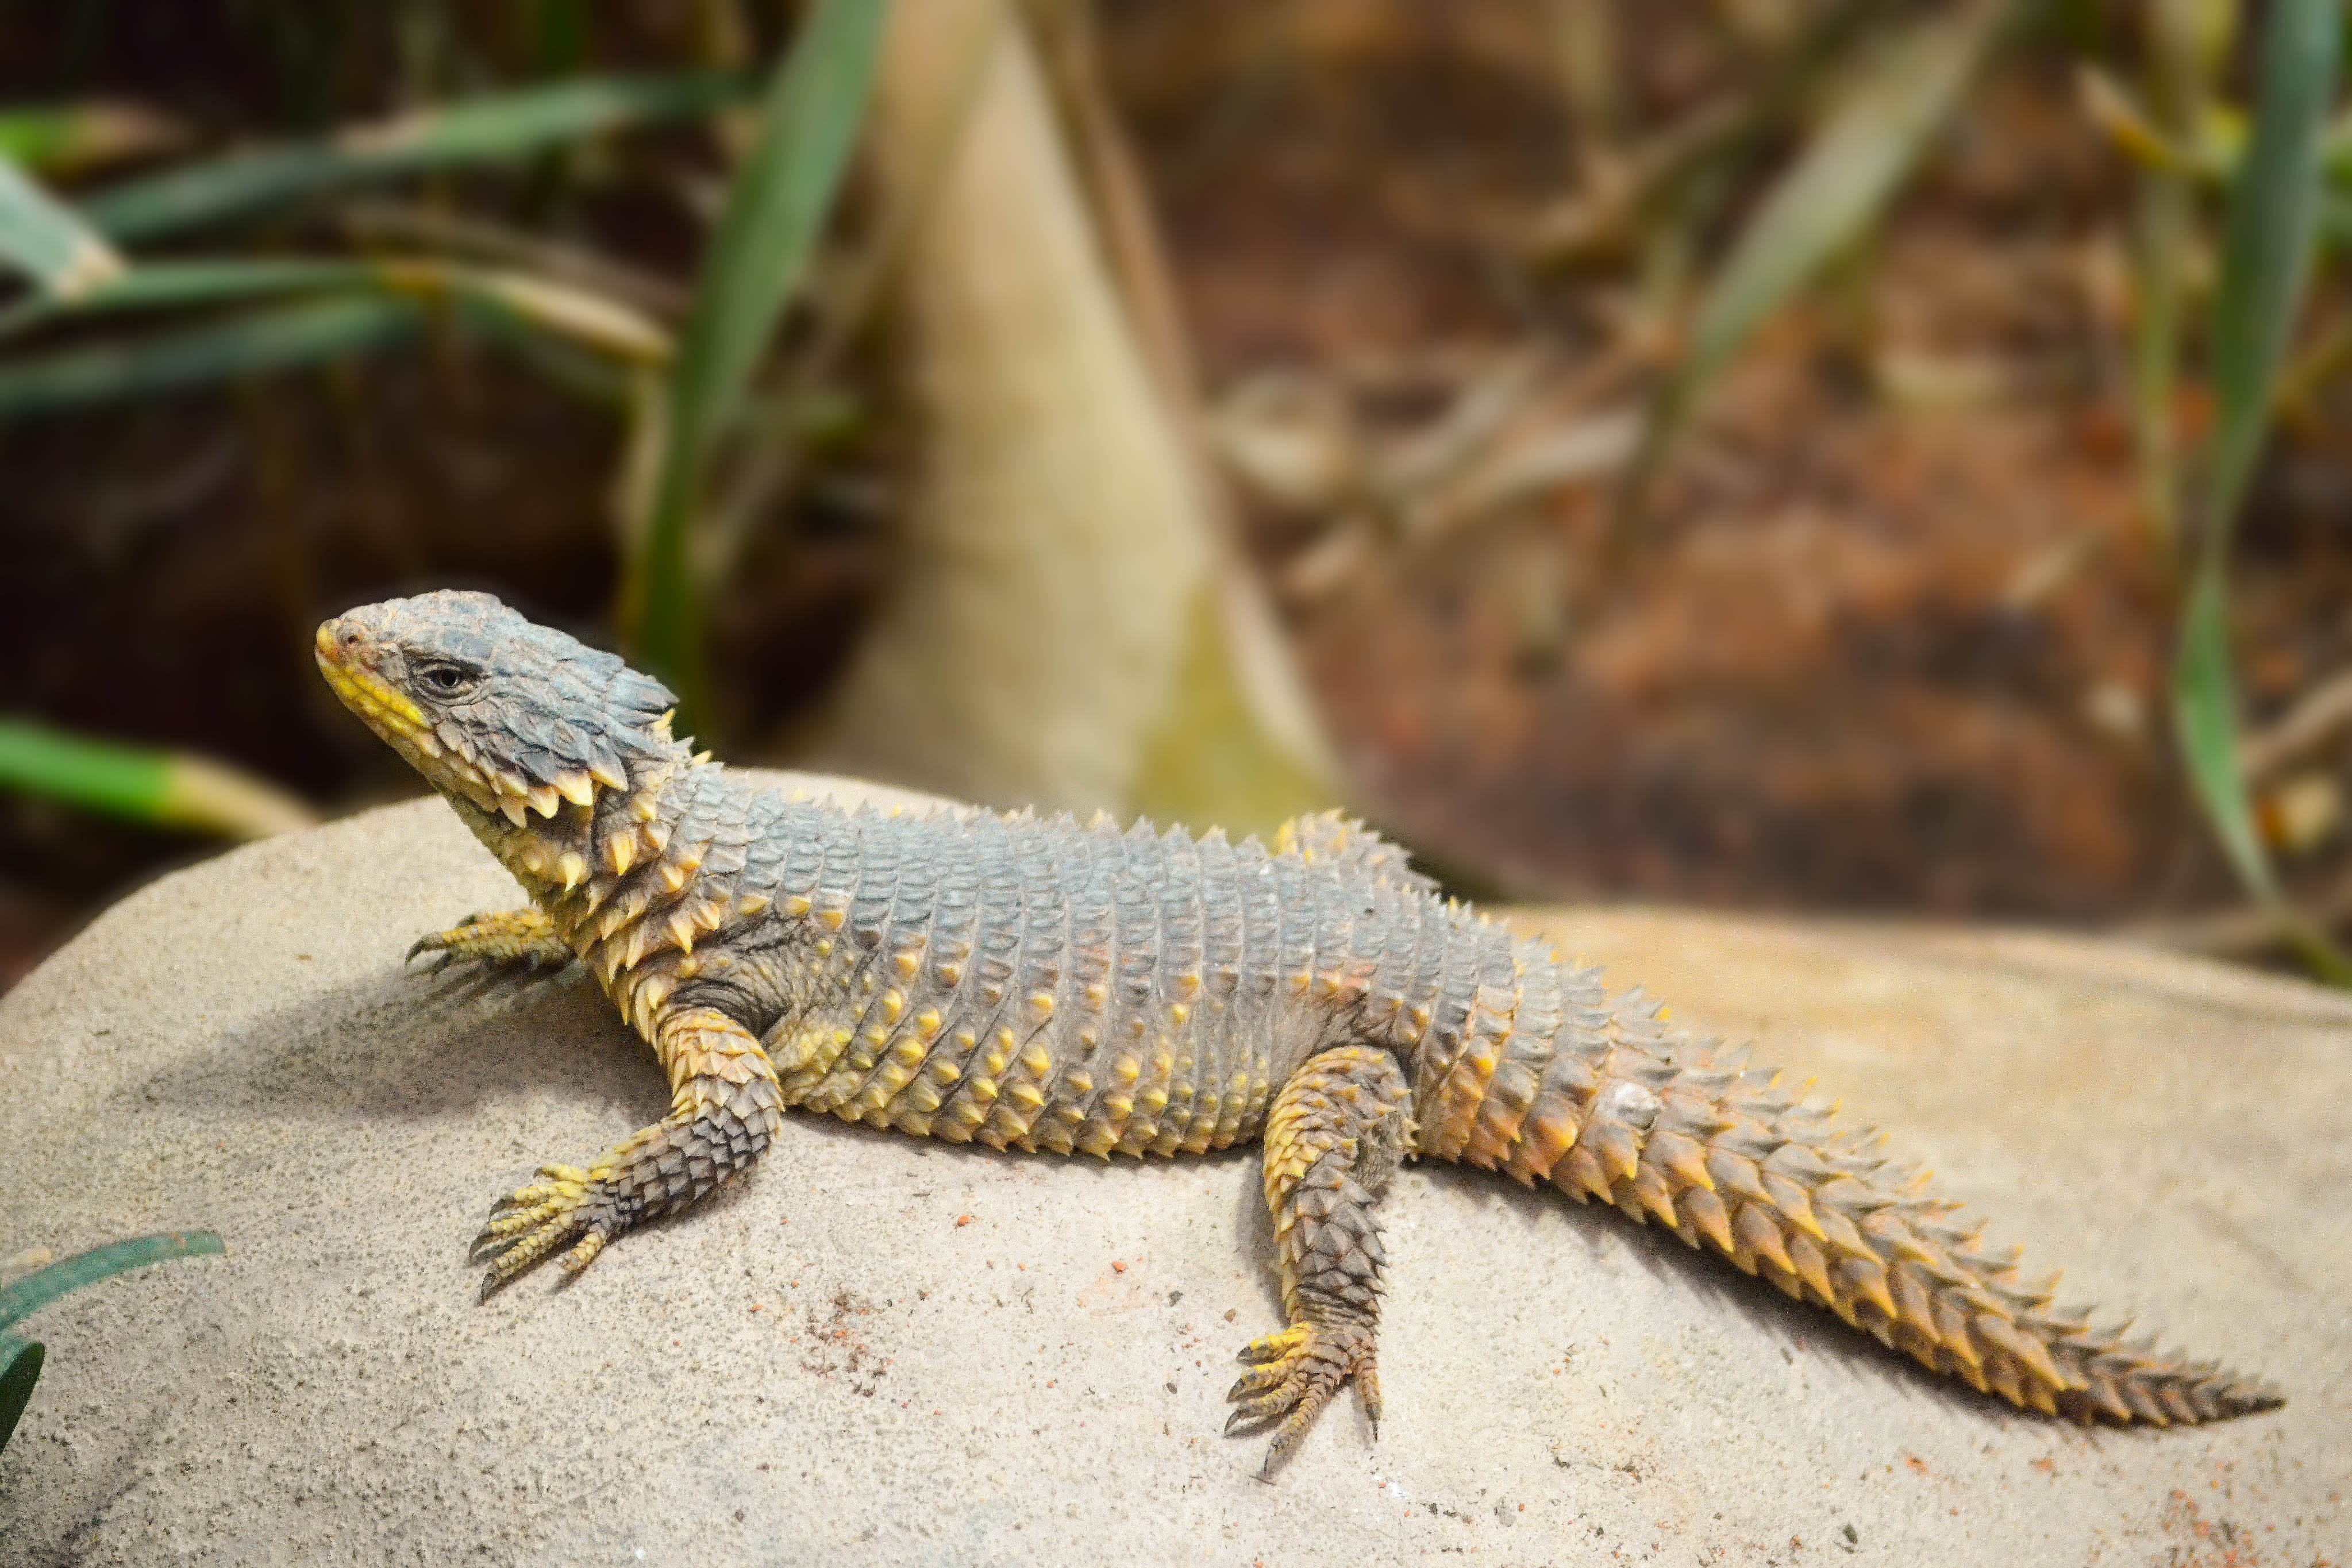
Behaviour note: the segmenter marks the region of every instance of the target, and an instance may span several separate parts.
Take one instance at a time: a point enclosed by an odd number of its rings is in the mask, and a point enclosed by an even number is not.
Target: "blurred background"
[[[730,760],[836,768],[978,800],[1255,828],[1333,802],[1382,824],[1466,893],[2064,924],[2342,977],[2332,934],[2352,916],[2344,781],[2352,753],[2351,121],[2339,110],[2340,0],[0,0],[0,988],[127,888],[224,844],[417,792],[417,780],[333,702],[310,664],[311,628],[352,603],[436,586],[478,587],[656,669],[684,695],[682,723]]]

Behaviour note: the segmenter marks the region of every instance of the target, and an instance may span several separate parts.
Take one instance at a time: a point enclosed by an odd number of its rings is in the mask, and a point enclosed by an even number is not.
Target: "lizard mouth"
[[[324,678],[341,702],[388,741],[404,740],[433,757],[440,752],[424,712],[368,666],[370,647],[364,632],[343,617],[322,622],[315,638],[316,659]]]

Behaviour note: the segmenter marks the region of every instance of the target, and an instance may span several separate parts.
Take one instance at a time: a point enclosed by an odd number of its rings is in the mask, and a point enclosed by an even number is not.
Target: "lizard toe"
[[[613,1232],[604,1198],[604,1184],[593,1175],[564,1166],[542,1166],[541,1179],[499,1200],[469,1249],[469,1260],[488,1266],[482,1293],[486,1296],[559,1249],[569,1247],[562,1263],[567,1278],[577,1276],[597,1255]]]
[[[1238,1353],[1238,1359],[1246,1363],[1285,1362],[1291,1357],[1314,1332],[1308,1324],[1299,1323],[1283,1331],[1254,1339]]]
[[[1229,1402],[1236,1402],[1280,1386],[1287,1380],[1289,1374],[1287,1367],[1280,1364],[1254,1367],[1238,1377],[1225,1396]]]
[[[1226,1396],[1234,1407],[1224,1428],[1228,1434],[1279,1418],[1260,1474],[1268,1478],[1284,1463],[1325,1406],[1349,1381],[1356,1380],[1370,1417],[1377,1423],[1380,1406],[1372,1328],[1369,1323],[1306,1322],[1253,1342],[1241,1354],[1241,1360],[1255,1364],[1239,1376]]]
[[[404,962],[412,962],[422,955],[435,955],[431,971],[436,975],[457,962],[478,963],[493,967],[519,967],[531,973],[569,963],[574,955],[556,936],[545,915],[535,908],[499,912],[478,912],[455,926],[424,935],[408,947]]]

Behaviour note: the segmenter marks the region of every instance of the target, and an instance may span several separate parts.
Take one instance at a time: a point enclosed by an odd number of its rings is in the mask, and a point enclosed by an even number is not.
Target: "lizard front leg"
[[[1352,1378],[1376,1430],[1381,1410],[1374,1346],[1384,1260],[1375,1207],[1413,1136],[1408,1087],[1392,1056],[1379,1050],[1345,1046],[1313,1056],[1286,1083],[1270,1108],[1265,1134],[1265,1192],[1273,1217],[1288,1329],[1253,1342],[1240,1358],[1257,1364],[1236,1382],[1227,1397],[1237,1405],[1227,1427],[1279,1419],[1261,1472],[1268,1476],[1285,1460],[1324,1406]]]
[[[687,1009],[663,1016],[651,1032],[674,1089],[671,1113],[625,1142],[585,1170],[553,1164],[541,1168],[539,1180],[499,1201],[474,1247],[474,1259],[488,1265],[482,1290],[484,1297],[563,1246],[562,1270],[576,1277],[614,1236],[647,1219],[689,1205],[752,1163],[781,1130],[782,1100],[775,1071],[755,1038],[735,1020],[711,1009]]]
[[[435,966],[436,971],[460,960],[477,960],[501,967],[521,967],[530,970],[560,968],[572,960],[573,952],[556,934],[548,915],[535,905],[504,911],[476,913],[456,926],[419,937],[405,956],[411,959],[428,952],[440,955]]]

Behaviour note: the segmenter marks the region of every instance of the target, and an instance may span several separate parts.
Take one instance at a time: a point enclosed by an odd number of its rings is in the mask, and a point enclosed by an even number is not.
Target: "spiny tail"
[[[1584,1013],[1545,1061],[1465,1053],[1427,1102],[1421,1152],[1504,1171],[1529,1185],[1546,1178],[1581,1201],[1597,1197],[1645,1224],[1654,1217],[1696,1249],[1704,1241],[1795,1299],[1811,1301],[1927,1365],[2021,1406],[2087,1421],[2197,1423],[2273,1407],[2284,1401],[2270,1385],[2157,1350],[2153,1334],[2126,1341],[2123,1324],[2095,1328],[2085,1314],[2052,1306],[2055,1277],[2029,1283],[2017,1271],[2017,1251],[1986,1251],[1979,1224],[1959,1223],[1958,1206],[1926,1196],[1917,1167],[1895,1168],[1878,1154],[1878,1135],[1832,1128],[1833,1109],[1809,1105],[1776,1086],[1780,1075],[1673,1031],[1637,990],[1598,1008],[1597,977],[1555,971],[1568,1011]]]

